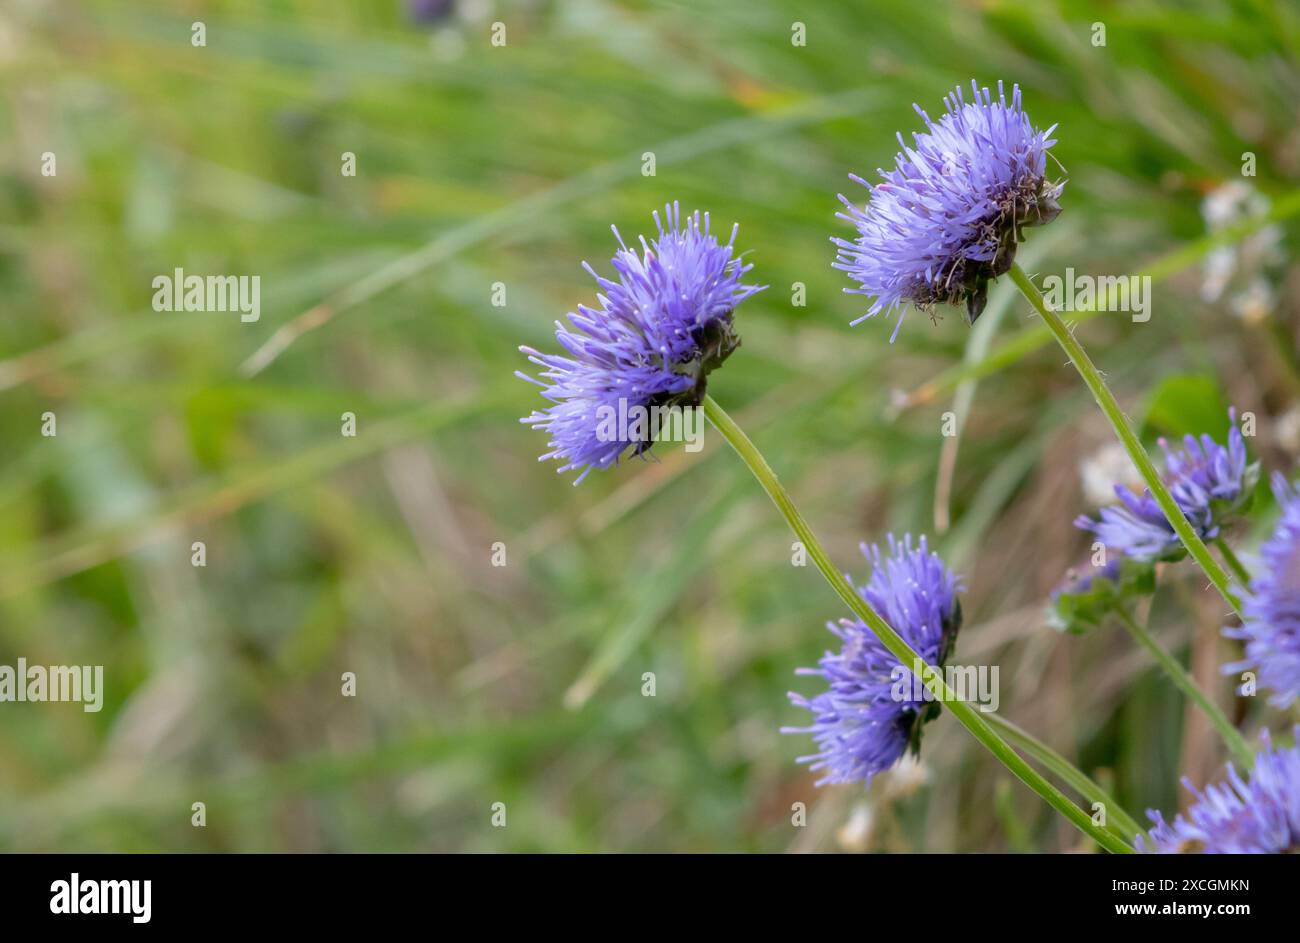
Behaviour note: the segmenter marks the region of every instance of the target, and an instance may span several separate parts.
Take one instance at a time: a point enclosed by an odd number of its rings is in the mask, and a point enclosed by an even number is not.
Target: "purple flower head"
[[[724,245],[710,232],[709,215],[696,212],[682,220],[677,203],[665,207],[664,219],[653,213],[659,237],[648,243],[642,236],[639,251],[628,247],[614,227],[620,247],[612,261],[618,281],[608,280],[583,263],[600,288],[598,309],[582,306],[568,316],[569,326],[556,321],[556,339],[569,355],[546,355],[527,347],[520,348],[541,370],[543,382],[518,371],[517,375],[544,388],[541,394],[554,404],[520,420],[548,432],[550,450],[540,458],[561,460],[560,472],[581,468],[577,484],[593,469],[614,465],[629,447],[638,455],[651,448],[655,430],[636,422],[636,412],[698,406],[704,396],[707,377],[741,342],[733,327],[733,311],[739,303],[767,286],[744,285],[740,280],[752,268],[732,253],[737,226]]]
[[[895,170],[878,170],[884,181],[874,186],[854,174],[849,178],[871,190],[868,204],[862,209],[840,194],[847,211],[836,214],[859,230],[856,240],[832,239],[839,250],[834,266],[848,273],[860,286],[845,291],[875,298],[868,312],[853,324],[882,312],[900,311],[890,343],[896,338],[908,303],[925,311],[938,304],[965,304],[972,324],[986,306],[988,281],[1010,270],[1023,227],[1048,223],[1060,213],[1058,198],[1064,186],[1046,178],[1046,160],[1056,126],[1037,132],[1021,108],[1020,88],[1014,85],[1009,104],[999,81],[996,98],[972,81],[973,102],[966,102],[960,86],[944,100],[948,111],[936,122],[914,105],[928,130],[913,134],[913,146],[907,147],[900,133]]]
[[[1282,513],[1271,538],[1259,549],[1264,571],[1252,579],[1243,600],[1243,624],[1238,628],[1227,628],[1222,631],[1228,637],[1244,640],[1246,659],[1223,667],[1226,675],[1249,669],[1255,671],[1260,685],[1276,692],[1269,700],[1277,707],[1288,707],[1300,694],[1300,496],[1281,474],[1275,474],[1272,485]]]
[[[1226,448],[1207,435],[1185,437],[1183,450],[1171,451],[1163,438],[1159,443],[1165,454],[1165,470],[1162,480],[1189,522],[1203,540],[1214,539],[1232,518],[1250,499],[1257,477],[1257,466],[1248,463],[1243,439],[1236,425],[1236,411],[1230,409],[1229,417],[1232,424]],[[1108,550],[1143,560],[1172,560],[1182,558],[1182,543],[1149,489],[1140,496],[1118,483],[1114,489],[1122,504],[1102,508],[1099,521],[1083,515],[1075,520],[1076,527],[1093,532]]]
[[[454,11],[455,0],[406,0],[405,7],[407,18],[411,21],[418,24],[427,24],[436,23],[451,16]]]
[[[1091,602],[1095,597],[1107,602],[1118,595],[1121,577],[1121,558],[1113,556],[1101,567],[1086,565],[1068,570],[1063,580],[1052,592],[1049,599],[1048,612],[1048,624],[1060,631],[1076,630],[1073,608],[1079,600]]]
[[[1071,568],[1062,582],[1050,595],[1053,601],[1067,595],[1087,594],[1105,586],[1118,584],[1121,573],[1119,558],[1111,558],[1103,567],[1089,567]]]
[[[1230,762],[1227,767],[1228,783],[1208,786],[1202,794],[1185,779],[1184,784],[1197,798],[1197,803],[1185,815],[1179,815],[1170,824],[1158,812],[1149,810],[1148,815],[1155,824],[1148,835],[1137,837],[1137,851],[1150,853],[1249,854],[1300,853],[1300,748],[1273,749],[1265,732],[1264,750],[1257,755],[1254,769],[1244,781]]]
[[[814,715],[810,727],[783,728],[783,733],[811,733],[819,752],[799,758],[814,770],[826,771],[818,783],[869,782],[874,775],[892,766],[908,748],[918,749],[922,724],[938,714],[937,705],[924,696],[919,696],[908,665],[902,672],[897,659],[860,620],[843,619],[827,627],[843,641],[839,653],[825,652],[817,668],[798,669],[799,675],[820,675],[830,687],[810,700],[792,691],[790,701]],[[910,535],[901,542],[889,535],[887,556],[875,546],[861,548],[872,565],[871,578],[858,592],[929,665],[941,665],[948,655],[960,625],[959,582],[936,554],[928,552],[925,536],[914,547]]]
[[[1116,607],[1127,601],[1154,592],[1154,566],[1150,563],[1114,554],[1103,566],[1095,567],[1089,563],[1068,571],[1064,580],[1051,594],[1047,615],[1049,625],[1059,631],[1066,631],[1078,634],[1102,624],[1112,615]]]

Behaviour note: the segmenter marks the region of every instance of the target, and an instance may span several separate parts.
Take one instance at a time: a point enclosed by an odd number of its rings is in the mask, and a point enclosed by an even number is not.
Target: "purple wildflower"
[[[1256,670],[1260,685],[1275,691],[1269,702],[1279,707],[1288,707],[1300,694],[1300,496],[1281,474],[1275,474],[1272,484],[1282,515],[1271,537],[1260,549],[1264,572],[1252,579],[1243,600],[1243,623],[1241,627],[1223,629],[1224,635],[1245,641],[1245,660],[1224,666],[1225,675],[1248,669]]]
[[[732,325],[734,307],[766,286],[743,285],[741,278],[753,267],[732,254],[737,226],[723,245],[710,232],[708,215],[697,212],[682,221],[677,203],[665,207],[665,219],[653,213],[659,237],[648,244],[642,236],[639,251],[629,248],[613,226],[620,247],[611,262],[619,280],[605,279],[583,262],[601,290],[598,310],[582,306],[568,316],[571,327],[556,321],[556,340],[572,356],[546,355],[527,347],[520,348],[542,371],[543,382],[518,371],[517,375],[543,387],[543,396],[555,403],[520,420],[548,432],[550,450],[540,458],[561,460],[560,472],[581,468],[575,486],[592,470],[614,465],[630,446],[640,455],[653,445],[653,430],[607,420],[643,410],[698,406],[704,396],[708,373],[722,363],[741,342]]]
[[[1014,86],[1009,104],[999,81],[997,100],[972,80],[973,102],[967,104],[960,86],[944,100],[948,111],[935,124],[918,105],[914,105],[928,131],[913,134],[913,147],[906,146],[900,133],[896,169],[878,171],[885,181],[873,187],[856,174],[849,178],[871,190],[869,203],[862,209],[840,194],[847,211],[836,214],[859,230],[856,240],[832,239],[839,250],[834,266],[848,273],[860,286],[844,291],[875,298],[868,312],[853,324],[882,312],[901,311],[890,342],[896,338],[908,302],[924,311],[938,304],[965,303],[972,324],[986,306],[988,282],[1011,269],[1022,227],[1049,223],[1061,212],[1057,199],[1064,185],[1046,180],[1046,159],[1056,125],[1040,133],[1022,110],[1019,86]]]
[[[407,18],[416,24],[425,24],[436,23],[449,17],[454,11],[455,0],[406,0],[405,7]]]
[[[1086,564],[1068,571],[1064,580],[1051,594],[1047,615],[1049,625],[1057,630],[1079,633],[1102,624],[1127,600],[1154,592],[1154,567],[1151,563],[1114,554],[1103,566],[1097,567]]]
[[[1050,594],[1047,610],[1047,623],[1059,631],[1081,632],[1086,625],[1100,623],[1109,613],[1109,604],[1121,596],[1121,557],[1113,556],[1101,567],[1086,565],[1069,569],[1061,583]]]
[[[817,668],[799,668],[798,675],[822,675],[830,687],[810,700],[792,691],[790,702],[813,713],[811,726],[783,728],[782,733],[811,733],[819,751],[798,760],[826,773],[818,783],[869,782],[874,775],[892,766],[908,748],[919,749],[921,726],[939,712],[927,695],[916,697],[910,669],[900,675],[898,660],[860,620],[843,619],[826,625],[843,642],[839,653],[825,652]],[[889,535],[887,557],[875,546],[861,548],[872,565],[871,578],[858,592],[929,665],[941,665],[948,655],[960,625],[959,581],[928,548],[925,536],[914,549],[910,535],[901,542]]]
[[[1232,424],[1226,448],[1207,435],[1185,437],[1183,450],[1171,451],[1163,438],[1158,442],[1165,454],[1165,470],[1162,480],[1189,522],[1204,541],[1218,537],[1221,529],[1250,499],[1257,476],[1257,465],[1248,464],[1243,438],[1236,424],[1236,411],[1230,409],[1229,417]],[[1140,496],[1118,483],[1114,490],[1122,503],[1101,509],[1099,521],[1083,515],[1075,520],[1075,526],[1094,533],[1109,550],[1143,560],[1179,559],[1183,552],[1181,541],[1149,489]]]
[[[1062,582],[1051,594],[1053,604],[1064,596],[1088,594],[1102,587],[1118,584],[1121,574],[1120,559],[1112,557],[1106,564],[1100,567],[1087,567],[1071,568]]]
[[[1250,854],[1300,853],[1300,748],[1272,749],[1265,731],[1263,752],[1257,754],[1254,769],[1244,781],[1230,762],[1227,766],[1228,783],[1208,786],[1202,794],[1185,779],[1183,784],[1199,799],[1192,808],[1168,824],[1156,810],[1147,813],[1155,824],[1148,835],[1137,837],[1137,850],[1149,853]]]

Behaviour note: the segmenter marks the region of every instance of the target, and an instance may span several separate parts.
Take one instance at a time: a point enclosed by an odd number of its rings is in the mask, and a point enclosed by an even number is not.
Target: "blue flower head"
[[[449,18],[454,12],[455,0],[406,0],[405,7],[407,18],[412,22],[418,24],[433,24]]]
[[[965,303],[971,324],[986,306],[988,281],[1010,270],[1023,227],[1048,223],[1060,213],[1058,199],[1064,184],[1048,181],[1046,161],[1055,127],[1037,132],[1022,109],[1019,86],[1014,86],[1008,103],[1000,81],[996,98],[972,81],[972,101],[967,101],[960,86],[946,98],[947,113],[934,123],[919,106],[914,106],[928,130],[914,134],[911,148],[897,135],[901,149],[892,171],[879,170],[884,182],[873,186],[854,174],[849,178],[871,190],[868,204],[862,209],[840,194],[846,211],[836,215],[858,228],[856,240],[832,239],[839,250],[834,266],[846,272],[859,286],[845,291],[875,298],[868,312],[853,324],[882,312],[900,311],[891,341],[896,337],[908,303],[926,311],[936,305]]]
[[[922,725],[938,713],[938,706],[916,692],[916,685],[900,684],[899,662],[861,620],[843,619],[827,626],[842,642],[839,652],[826,652],[816,668],[799,669],[798,674],[823,676],[830,688],[810,700],[792,691],[790,701],[813,714],[810,727],[783,728],[784,733],[811,733],[819,752],[799,759],[824,774],[818,783],[869,782],[873,776],[897,763],[907,749],[918,750]],[[875,546],[861,548],[872,565],[871,578],[858,592],[929,665],[941,665],[950,652],[962,619],[958,599],[959,581],[929,549],[923,536],[915,547],[910,536],[899,542],[890,534],[887,555]]]
[[[1054,629],[1078,634],[1101,625],[1110,617],[1118,606],[1155,590],[1154,566],[1150,563],[1114,554],[1103,566],[1097,567],[1086,564],[1068,571],[1065,579],[1051,594],[1047,612],[1047,623]]]
[[[653,446],[653,435],[636,434],[636,426],[605,424],[605,417],[628,414],[628,410],[698,406],[704,396],[707,376],[741,344],[732,322],[735,306],[766,286],[745,285],[740,279],[753,268],[732,253],[737,226],[724,245],[710,232],[709,216],[697,212],[682,219],[676,202],[653,214],[659,236],[648,243],[642,236],[639,249],[628,247],[614,228],[620,247],[611,262],[618,281],[608,280],[583,263],[600,288],[598,309],[581,306],[568,316],[569,326],[557,322],[556,339],[569,355],[546,355],[527,347],[521,349],[541,370],[542,381],[517,371],[517,375],[542,387],[542,395],[554,404],[520,420],[548,432],[550,449],[540,460],[559,459],[561,472],[581,468],[576,485],[593,469],[614,465],[629,448],[639,455]]]
[[[1183,450],[1171,450],[1162,438],[1159,443],[1165,454],[1165,470],[1162,480],[1189,522],[1203,540],[1216,539],[1223,527],[1242,511],[1251,498],[1258,474],[1258,465],[1248,463],[1244,442],[1237,426],[1235,410],[1229,410],[1231,427],[1226,448],[1207,435],[1185,437]],[[1147,490],[1140,496],[1118,483],[1114,489],[1122,504],[1102,508],[1099,521],[1083,515],[1075,520],[1076,527],[1093,532],[1109,551],[1147,561],[1180,559],[1185,554],[1180,539],[1152,494]]]
[[[1275,691],[1270,700],[1277,707],[1287,707],[1300,696],[1300,496],[1281,474],[1275,474],[1271,484],[1282,512],[1273,534],[1261,547],[1262,572],[1252,579],[1243,599],[1241,627],[1223,629],[1226,636],[1244,641],[1245,660],[1224,666],[1224,674],[1235,674],[1246,669],[1255,670],[1260,685]]]
[[[1258,754],[1248,779],[1243,780],[1230,762],[1227,767],[1227,784],[1209,785],[1202,794],[1184,778],[1184,784],[1199,800],[1185,815],[1179,815],[1170,824],[1156,811],[1147,812],[1155,825],[1146,836],[1137,836],[1137,850],[1148,853],[1261,854],[1300,853],[1300,748],[1273,749],[1265,732],[1263,751]]]

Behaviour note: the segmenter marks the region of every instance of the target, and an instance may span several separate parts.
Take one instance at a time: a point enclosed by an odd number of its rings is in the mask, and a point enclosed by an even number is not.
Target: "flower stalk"
[[[1243,589],[1249,587],[1250,577],[1249,573],[1224,539],[1220,537],[1214,541],[1221,555],[1239,582]]]
[[[1248,770],[1253,763],[1254,754],[1241,734],[1223,712],[1198,685],[1183,665],[1160,645],[1146,628],[1141,626],[1125,608],[1116,605],[1114,612],[1120,622],[1139,645],[1151,655],[1176,687],[1199,707],[1216,729],[1237,760]]]
[[[1144,482],[1188,552],[1235,613],[1240,614],[1240,603],[1231,590],[1231,580],[1188,521],[1162,481],[1155,467],[1100,373],[1082,346],[1058,314],[1046,302],[1039,290],[1019,266],[1013,262],[1009,273],[1015,284],[1039,314],[1086,384],[1141,476]]]

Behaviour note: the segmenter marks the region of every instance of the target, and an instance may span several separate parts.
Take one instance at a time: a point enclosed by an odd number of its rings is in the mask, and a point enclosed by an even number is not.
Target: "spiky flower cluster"
[[[1241,432],[1236,426],[1236,410],[1229,410],[1231,427],[1226,448],[1207,435],[1185,437],[1183,450],[1171,450],[1162,438],[1159,443],[1165,454],[1165,469],[1162,480],[1189,522],[1203,540],[1213,540],[1250,499],[1257,477],[1257,466],[1249,464]],[[1099,521],[1082,515],[1074,522],[1079,528],[1093,532],[1109,551],[1147,561],[1179,559],[1184,552],[1180,539],[1152,494],[1147,489],[1139,496],[1124,485],[1117,484],[1114,489],[1122,504],[1101,509]]]
[[[1227,783],[1208,786],[1202,794],[1184,778],[1184,785],[1199,799],[1192,808],[1169,824],[1156,810],[1147,813],[1155,824],[1148,835],[1137,837],[1137,850],[1150,853],[1261,854],[1300,853],[1300,747],[1274,750],[1264,734],[1265,748],[1256,758],[1254,768],[1247,779],[1243,779],[1230,763],[1227,767]]]
[[[1055,126],[1038,132],[1022,109],[1019,87],[994,94],[972,82],[970,101],[960,87],[945,99],[946,112],[936,123],[917,106],[926,131],[914,135],[876,186],[852,176],[871,193],[862,209],[841,195],[842,217],[858,229],[855,240],[838,239],[835,265],[856,280],[850,291],[873,299],[865,317],[898,312],[892,343],[909,305],[926,310],[942,304],[964,304],[972,324],[985,307],[989,282],[1010,270],[1025,227],[1048,223],[1058,215],[1063,184],[1047,179],[1047,160]],[[734,252],[735,232],[721,245],[698,210],[683,219],[675,203],[654,214],[658,237],[629,249],[615,229],[614,281],[583,265],[599,285],[598,308],[581,307],[555,330],[562,355],[522,348],[542,377],[519,376],[542,387],[550,405],[520,420],[550,434],[548,458],[585,475],[652,448],[655,435],[610,434],[601,413],[697,406],[704,398],[708,376],[738,347],[734,309],[763,287],[741,281],[750,270]],[[791,692],[789,701],[812,715],[808,726],[783,728],[783,733],[811,735],[817,751],[801,758],[826,783],[869,782],[919,746],[924,726],[941,708],[864,621],[843,618],[827,625],[841,644],[798,675],[823,678],[826,688],[810,698]],[[1226,783],[1195,791],[1197,804],[1169,823],[1152,811],[1153,828],[1137,839],[1139,850],[1161,852],[1300,853],[1300,747],[1274,751],[1267,739],[1247,779],[1229,764]],[[1052,596],[1052,624],[1075,632],[1101,624],[1134,597],[1153,592],[1157,561],[1181,558],[1183,545],[1153,496],[1115,485],[1120,504],[1074,522],[1100,538],[1114,556],[1072,576]],[[1254,669],[1282,707],[1300,697],[1300,494],[1280,478],[1274,481],[1283,518],[1261,553],[1266,570],[1250,583],[1243,608],[1244,624],[1225,633],[1246,642],[1246,659],[1226,670]],[[927,665],[943,668],[961,625],[960,581],[922,539],[890,537],[886,550],[862,545],[872,573],[858,593]],[[1165,457],[1164,482],[1179,509],[1204,541],[1214,539],[1251,498],[1256,476],[1232,410],[1227,444],[1187,435],[1180,450],[1161,442]],[[780,497],[770,474],[745,447],[736,446],[771,494]],[[799,530],[788,502],[777,502]]]
[[[603,417],[639,409],[697,406],[704,396],[707,376],[741,343],[732,323],[734,307],[766,286],[743,285],[741,278],[752,268],[732,253],[738,226],[724,245],[710,232],[709,215],[697,212],[682,219],[676,202],[653,214],[659,237],[648,243],[642,236],[639,251],[628,247],[614,228],[620,247],[611,262],[619,280],[608,280],[583,263],[600,288],[598,309],[582,306],[568,317],[571,327],[556,321],[556,340],[570,355],[546,355],[528,347],[520,348],[541,370],[542,381],[517,371],[517,375],[544,388],[541,394],[554,404],[520,420],[548,432],[550,450],[540,458],[561,460],[560,472],[581,468],[576,485],[594,468],[613,466],[630,447],[638,455],[652,447],[653,438],[629,433],[624,423],[617,434],[606,434]]]
[[[999,81],[997,98],[971,81],[973,101],[967,102],[960,86],[944,100],[948,111],[936,122],[914,105],[928,130],[914,134],[911,148],[897,135],[901,150],[891,171],[879,170],[884,182],[873,186],[854,174],[851,179],[872,191],[865,209],[840,195],[846,211],[836,215],[858,228],[856,240],[832,239],[839,250],[834,264],[859,284],[848,292],[875,298],[868,312],[853,324],[882,312],[901,311],[890,341],[895,339],[909,303],[925,311],[935,305],[965,303],[971,324],[986,306],[988,281],[1010,270],[1023,227],[1048,223],[1061,212],[1057,200],[1064,184],[1048,181],[1046,161],[1055,127],[1036,132],[1021,106],[1020,88],[1014,85],[1009,103]]]
[[[1275,706],[1287,707],[1300,696],[1300,496],[1281,474],[1275,474],[1272,481],[1273,490],[1282,512],[1273,534],[1261,547],[1262,572],[1251,580],[1242,608],[1243,624],[1238,628],[1224,628],[1225,636],[1244,641],[1245,659],[1223,667],[1226,675],[1249,669],[1255,671],[1260,685],[1275,692],[1270,699]]]
[[[799,668],[799,675],[820,675],[830,687],[810,700],[792,691],[790,701],[813,714],[811,726],[782,728],[784,733],[810,733],[819,751],[799,759],[824,774],[817,784],[861,781],[868,784],[873,776],[895,764],[908,748],[918,749],[922,725],[938,713],[937,704],[917,696],[913,685],[901,684],[898,660],[861,620],[844,619],[826,626],[843,641],[839,652],[826,652],[816,668]],[[870,580],[857,591],[928,664],[941,666],[948,656],[960,626],[959,581],[921,537],[915,547],[909,535],[901,542],[889,535],[887,556],[875,546],[861,548],[872,566]]]

